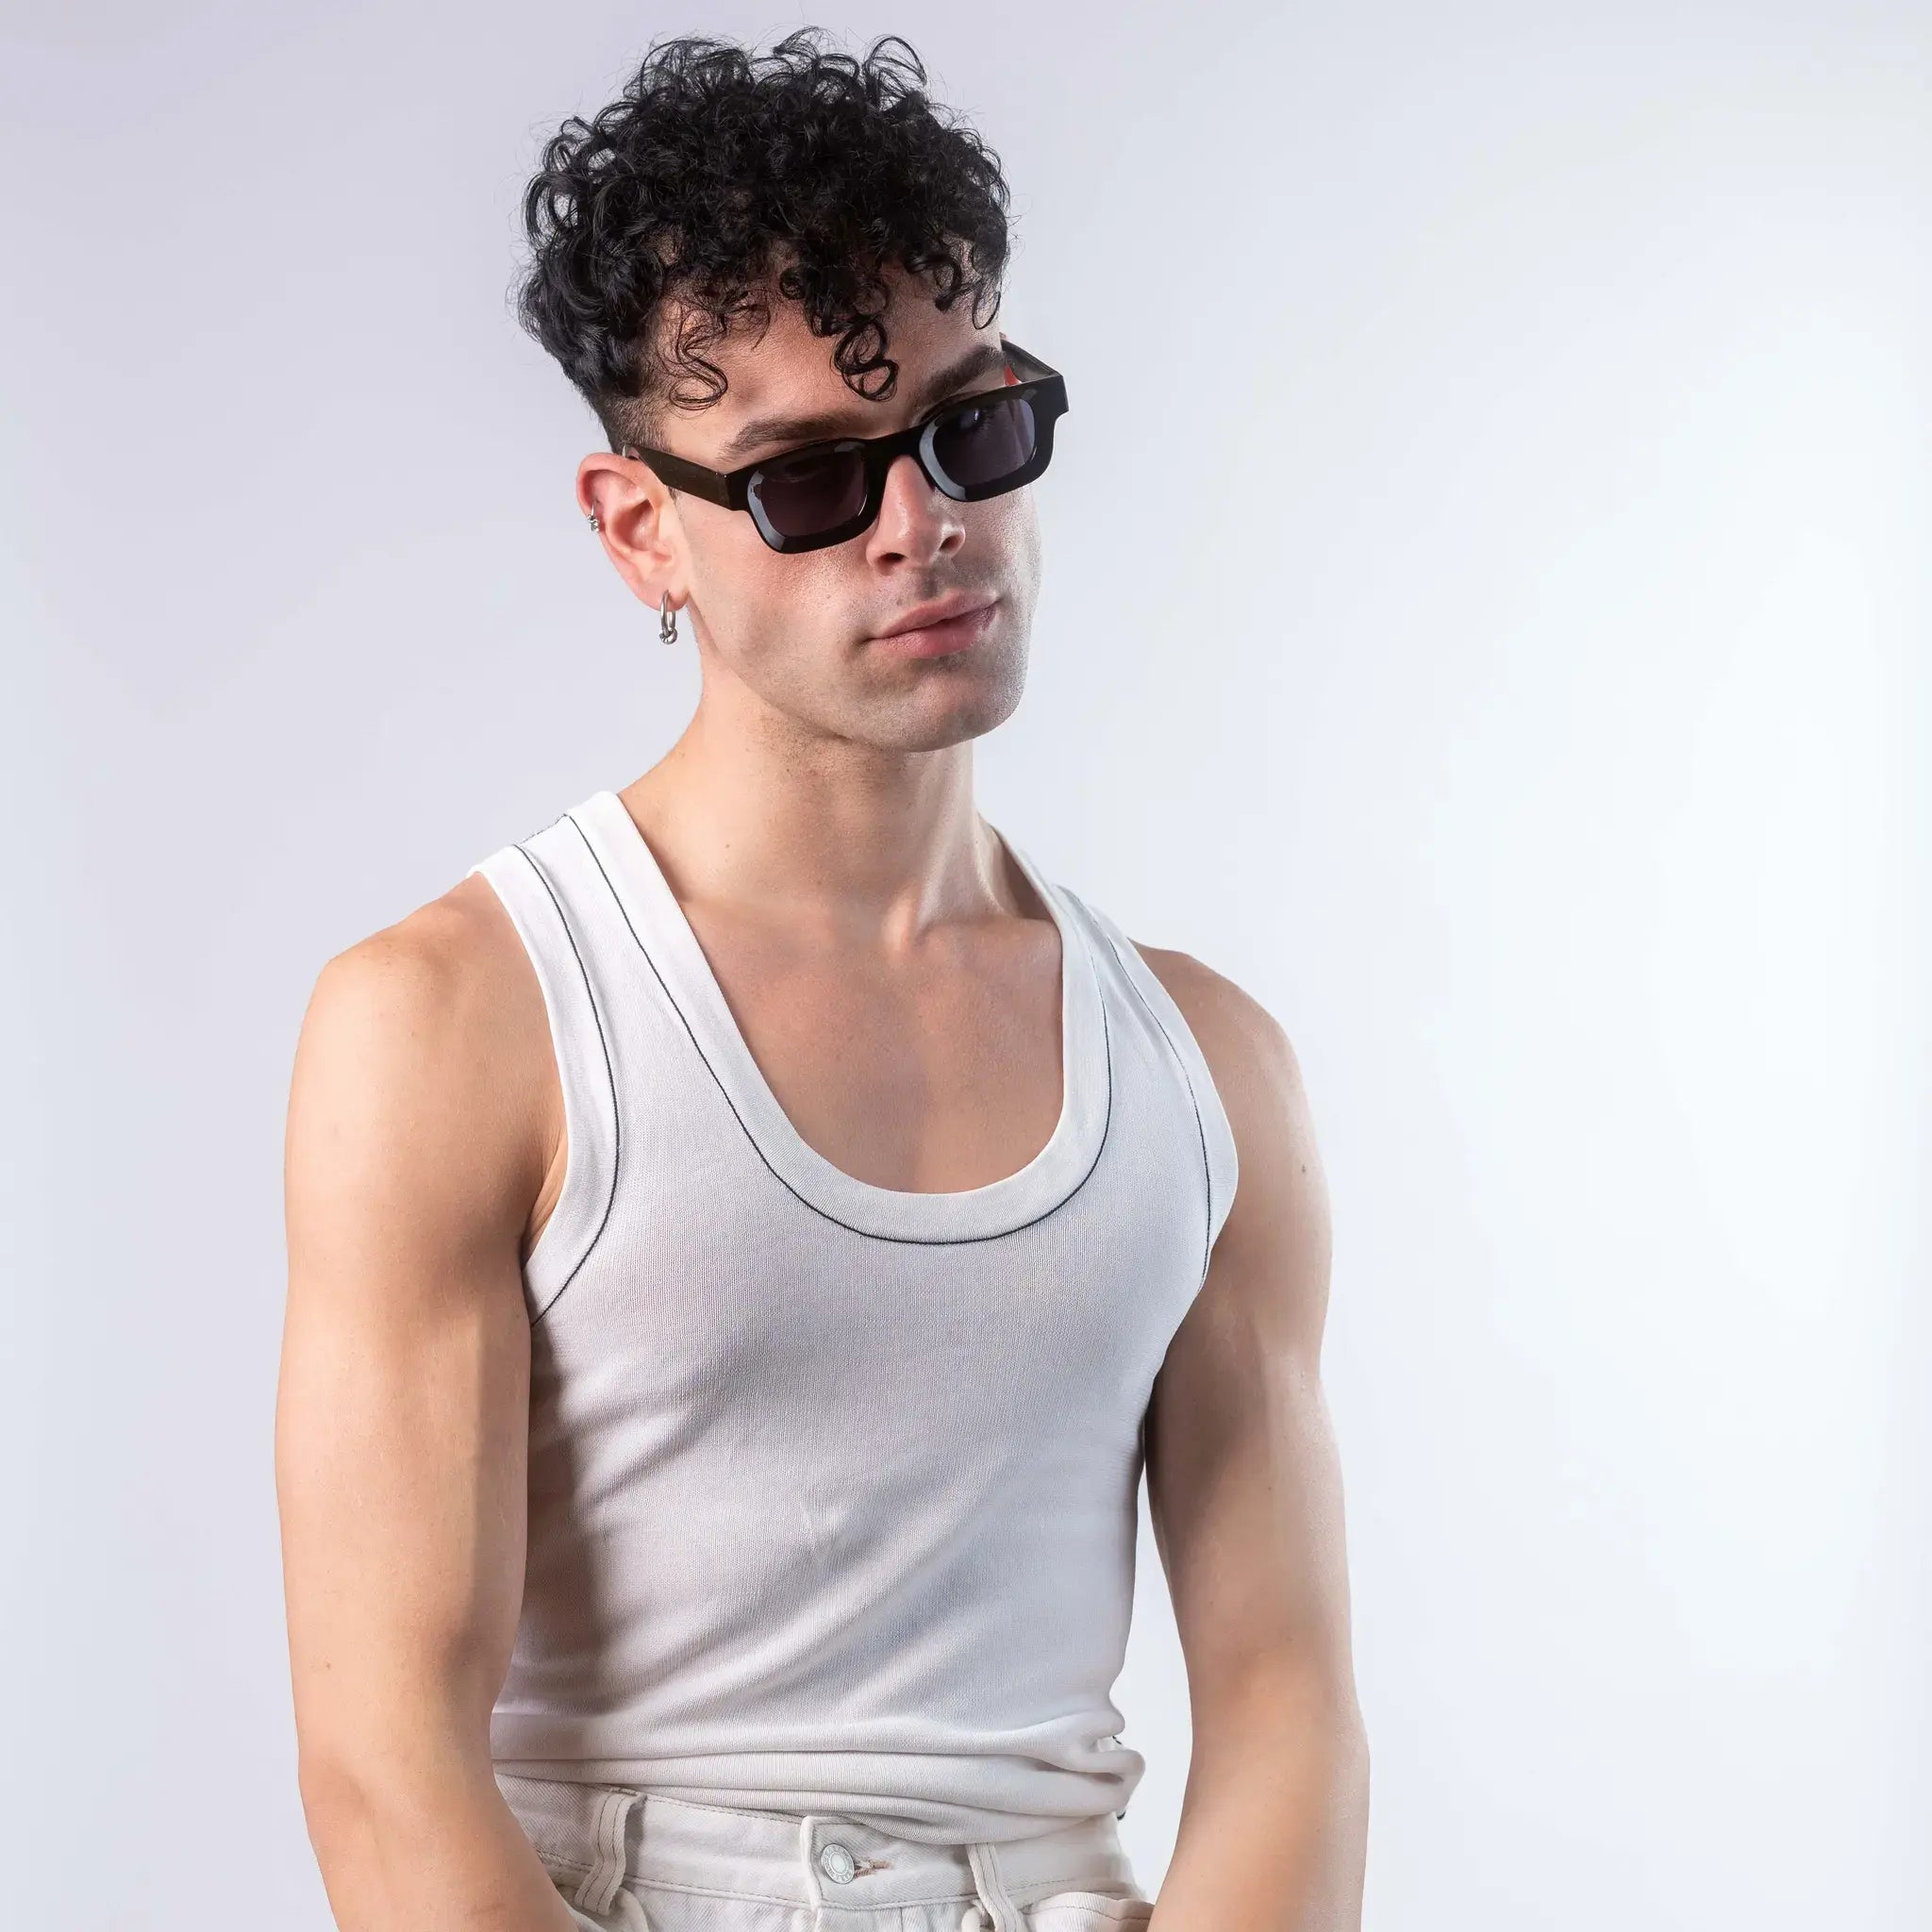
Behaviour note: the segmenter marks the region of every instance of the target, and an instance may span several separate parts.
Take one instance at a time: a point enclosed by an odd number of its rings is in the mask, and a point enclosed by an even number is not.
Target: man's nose
[[[874,528],[874,540],[891,548],[931,550],[941,546],[964,529],[959,513],[961,506],[941,491],[930,481],[911,453],[895,458],[887,471],[878,520]]]

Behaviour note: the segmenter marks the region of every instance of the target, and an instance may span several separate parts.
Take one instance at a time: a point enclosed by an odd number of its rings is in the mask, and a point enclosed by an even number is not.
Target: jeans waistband
[[[497,1772],[497,1784],[536,1851],[575,1903],[593,1913],[608,1912],[625,1880],[794,1905],[860,1909],[976,1900],[985,1932],[1025,1932],[1022,1909],[1058,1891],[1079,1890],[1127,1900],[1140,1896],[1111,1811],[1071,1822],[1030,1839],[953,1845],[909,1841],[839,1814],[770,1812],[712,1806],[617,1786],[533,1778]]]

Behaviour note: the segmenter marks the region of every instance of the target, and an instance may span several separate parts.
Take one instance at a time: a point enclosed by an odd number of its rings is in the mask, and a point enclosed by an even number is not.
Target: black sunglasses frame
[[[829,439],[788,449],[724,473],[665,452],[625,444],[619,454],[645,463],[670,487],[751,516],[767,546],[782,554],[795,554],[849,541],[874,524],[881,507],[888,470],[900,455],[911,455],[932,485],[954,501],[977,501],[1010,491],[1035,480],[1052,460],[1054,425],[1068,409],[1063,375],[1002,335],[1000,343],[1020,381],[946,400],[919,422],[885,436]],[[806,455],[832,454],[851,450],[863,453],[866,494],[858,512],[840,524],[804,536],[790,536],[774,529],[752,489],[761,471],[774,464]],[[962,486],[944,475],[932,451],[932,436],[948,416],[962,409],[1019,398],[1031,404],[1035,429],[1034,454],[1019,470],[985,485]]]

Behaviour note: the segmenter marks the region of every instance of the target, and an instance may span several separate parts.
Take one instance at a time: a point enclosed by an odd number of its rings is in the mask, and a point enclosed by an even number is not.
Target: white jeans
[[[1139,1890],[1110,1812],[1076,1821],[1026,1840],[941,1846],[908,1840],[836,1815],[743,1810],[604,1785],[582,1785],[498,1774],[500,1788],[583,1932],[1106,1932],[1114,1927],[1145,1927],[1154,1907]]]

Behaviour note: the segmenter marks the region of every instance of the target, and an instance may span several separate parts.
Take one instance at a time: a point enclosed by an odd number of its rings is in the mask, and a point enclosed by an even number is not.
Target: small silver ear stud
[[[675,642],[678,635],[676,613],[670,608],[668,591],[660,603],[660,624],[659,632],[660,641],[668,645]]]

